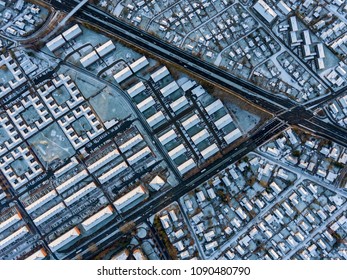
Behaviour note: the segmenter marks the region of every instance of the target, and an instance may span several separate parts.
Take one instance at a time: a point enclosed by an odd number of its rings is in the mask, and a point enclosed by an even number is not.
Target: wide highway
[[[326,123],[314,116],[312,112],[290,100],[268,92],[213,65],[203,61],[176,47],[133,26],[113,17],[92,5],[86,3],[75,15],[78,19],[99,28],[132,44],[167,61],[184,67],[187,71],[213,83],[233,91],[246,100],[260,107],[276,116],[255,133],[247,140],[202,171],[185,180],[176,187],[153,196],[147,201],[127,213],[123,213],[121,218],[110,223],[84,244],[80,245],[74,252],[68,254],[63,258],[68,259],[76,258],[76,251],[86,259],[92,258],[99,250],[92,252],[88,251],[89,244],[94,243],[101,249],[111,244],[114,240],[122,235],[118,230],[120,225],[130,221],[134,221],[139,224],[164,207],[177,200],[185,194],[213,176],[233,162],[237,161],[249,152],[267,141],[290,125],[297,125],[347,147],[347,131],[334,125]],[[55,9],[69,12],[76,6],[79,1],[61,1],[54,0],[48,1]],[[106,239],[111,234],[112,238]]]

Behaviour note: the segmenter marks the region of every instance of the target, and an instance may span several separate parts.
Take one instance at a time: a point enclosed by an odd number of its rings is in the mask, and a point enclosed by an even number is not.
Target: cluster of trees
[[[159,216],[156,215],[154,219],[153,225],[155,228],[167,251],[172,260],[176,260],[177,258],[177,249],[173,246],[166,233],[163,227],[162,226]]]
[[[300,157],[301,156],[301,152],[298,150],[294,150],[291,152],[292,156],[296,157]]]
[[[230,194],[227,192],[221,189],[219,189],[216,191],[216,195],[221,198],[222,201],[226,203],[228,203],[231,199]]]
[[[344,168],[346,166],[342,163],[337,161],[334,161],[333,163],[336,167],[340,168]]]

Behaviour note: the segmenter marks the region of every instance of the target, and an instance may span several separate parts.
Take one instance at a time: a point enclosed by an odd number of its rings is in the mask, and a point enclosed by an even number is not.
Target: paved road
[[[322,232],[326,229],[327,225],[333,221],[347,209],[346,204],[347,206],[346,202],[332,215],[321,224],[320,224],[318,228],[314,229],[305,239],[304,241],[300,243],[283,257],[284,260],[288,260],[296,253],[300,250],[304,248],[316,235]]]
[[[185,67],[189,71],[193,72],[206,80],[208,80],[234,91],[251,101],[268,110],[273,113],[276,113],[295,106],[294,102],[283,97],[274,95],[266,91],[261,89],[249,82],[235,76],[213,65],[203,61],[196,57],[176,47],[166,43],[166,42],[120,20],[112,17],[105,12],[91,5],[87,4],[80,9],[74,16],[84,21],[100,27],[144,49],[166,60]],[[75,6],[77,2],[66,1],[62,3],[52,0],[51,4],[57,9],[63,10],[68,12]]]
[[[135,209],[123,214],[121,221],[114,221],[106,228],[100,231],[85,244],[78,248],[84,259],[91,259],[98,252],[89,252],[88,246],[91,242],[98,244],[100,248],[104,248],[123,234],[117,231],[120,225],[126,222],[133,221],[137,224],[143,222],[150,216],[196,187],[216,174],[231,163],[236,161],[287,127],[283,122],[302,126],[343,145],[347,147],[347,131],[332,125],[324,123],[303,107],[297,105],[292,101],[272,94],[248,82],[238,78],[227,72],[197,58],[161,40],[111,16],[91,5],[87,4],[76,13],[76,17],[83,21],[88,22],[152,53],[166,60],[184,67],[189,71],[205,79],[235,92],[245,99],[259,106],[278,117],[272,120],[261,130],[252,135],[249,139],[217,161],[213,165],[179,184],[177,187],[155,195]],[[69,12],[79,1],[62,1],[62,3],[52,0],[51,3],[55,8]],[[65,259],[71,259],[75,257],[76,253],[66,255]],[[112,240],[105,237],[112,235]]]
[[[303,106],[298,106],[293,109],[283,113],[278,117],[292,125],[296,125],[311,131],[318,135],[328,139],[337,143],[347,148],[347,130],[341,127],[334,125],[330,123],[327,123],[316,117],[314,115],[311,111],[306,110]]]
[[[235,92],[245,99],[259,106],[274,115],[279,115],[280,118],[290,124],[299,125],[304,128],[308,129],[317,134],[323,136],[344,146],[347,147],[347,131],[338,126],[325,124],[304,107],[296,104],[292,101],[268,92],[248,82],[236,77],[213,65],[203,61],[174,46],[168,44],[162,40],[147,33],[142,31],[135,27],[109,15],[105,12],[87,3],[74,15],[82,20],[88,22],[122,38],[127,41],[171,62],[185,67],[188,71],[192,72],[201,77],[212,82]],[[56,9],[60,9],[68,12],[76,6],[79,1],[62,1],[63,3],[53,0],[50,2]]]
[[[347,86],[344,87],[333,93],[320,99],[306,102],[305,105],[306,108],[310,108],[313,110],[320,107],[321,108],[325,105],[330,101],[334,99],[347,93]]]
[[[231,151],[222,158],[215,161],[215,164],[205,171],[201,171],[183,182],[174,188],[168,190],[154,195],[147,201],[137,206],[136,208],[122,214],[122,219],[117,221],[112,221],[84,244],[81,245],[73,252],[65,256],[64,259],[73,259],[76,255],[76,250],[83,256],[83,259],[92,259],[98,252],[90,252],[88,249],[90,243],[97,243],[99,248],[105,248],[124,234],[118,231],[119,227],[124,224],[131,221],[138,225],[146,221],[151,216],[178,199],[201,184],[205,181],[212,177],[232,163],[240,159],[259,145],[267,141],[279,132],[287,127],[277,119],[270,122],[256,133],[248,140],[243,143],[236,149]],[[113,237],[111,238],[104,239],[107,237]]]
[[[274,200],[261,210],[254,219],[251,219],[248,223],[235,233],[235,235],[221,246],[218,251],[214,252],[210,257],[210,259],[216,259],[220,256],[222,252],[226,251],[234,242],[238,241],[239,238],[245,234],[254,226],[261,222],[265,215],[267,215],[272,208],[286,198],[287,198],[294,188],[294,185],[291,186],[287,188],[278,195],[275,200]]]

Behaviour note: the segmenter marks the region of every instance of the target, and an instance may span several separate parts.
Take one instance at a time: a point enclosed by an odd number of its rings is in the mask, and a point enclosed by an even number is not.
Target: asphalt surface
[[[277,96],[262,89],[250,83],[236,77],[227,72],[197,58],[176,47],[169,44],[126,23],[112,17],[101,10],[91,5],[87,4],[76,13],[76,16],[83,20],[99,26],[104,29],[131,42],[132,43],[173,63],[183,66],[188,70],[204,78],[231,90],[235,92],[252,103],[275,115],[279,115],[279,118],[290,124],[295,125],[302,124],[302,120],[310,119],[311,121],[305,122],[305,126],[301,126],[342,145],[347,147],[347,131],[335,125],[327,125],[315,116],[303,106],[299,106],[292,101],[288,99]]]
[[[213,176],[233,162],[237,161],[260,145],[267,141],[290,125],[298,125],[334,141],[346,147],[347,131],[331,124],[326,123],[317,118],[309,111],[305,107],[299,106],[292,101],[270,93],[256,86],[195,57],[182,50],[113,17],[91,5],[87,4],[80,9],[75,15],[79,19],[105,30],[155,55],[173,63],[182,66],[191,72],[212,82],[235,92],[244,98],[278,117],[271,120],[262,129],[255,133],[246,141],[220,159],[216,160],[214,164],[185,180],[176,187],[165,192],[154,195],[148,200],[130,211],[122,214],[121,219],[114,220],[104,229],[88,240],[88,244],[81,245],[73,252],[63,257],[70,260],[76,256],[76,250],[86,259],[92,259],[98,252],[89,252],[88,245],[95,242],[101,250],[106,247],[124,234],[117,231],[122,224],[132,221],[137,225],[145,221],[149,217],[185,194]],[[54,8],[68,12],[77,5],[78,1],[64,1],[60,2],[53,0],[48,1]],[[104,240],[111,234],[112,238]]]
[[[138,29],[118,19],[112,17],[105,12],[91,5],[87,4],[80,9],[75,15],[75,17],[100,27],[143,49],[148,51],[166,60],[184,67],[188,70],[204,78],[238,93],[250,101],[262,107],[270,112],[275,114],[284,110],[296,106],[293,101],[272,94],[255,86],[249,82],[243,80],[215,66],[203,61],[196,57],[172,45],[168,44],[162,40]],[[53,0],[50,3],[57,9],[63,10],[67,12],[71,10],[78,2],[64,1],[60,2]]]
[[[117,239],[125,234],[117,231],[121,226],[129,222],[134,222],[138,225],[146,221],[151,216],[170,204],[177,200],[181,197],[218,173],[234,162],[241,159],[247,154],[255,149],[259,145],[267,141],[280,132],[288,127],[276,118],[267,124],[256,133],[248,140],[244,142],[235,149],[226,154],[223,158],[217,159],[211,167],[194,175],[177,186],[166,191],[158,193],[150,197],[150,199],[135,207],[136,208],[122,214],[120,219],[111,221],[105,226],[103,231],[101,231],[95,236],[88,240],[88,243],[79,247],[71,253],[64,256],[64,259],[72,259],[76,257],[77,253],[83,256],[83,259],[91,259],[99,252],[89,252],[89,244],[93,243],[98,244],[99,249],[105,248],[113,243]],[[113,234],[112,238],[102,241],[103,239]]]
[[[312,112],[288,99],[270,93],[248,82],[234,76],[215,66],[201,60],[176,47],[133,26],[109,15],[103,11],[90,4],[85,4],[75,15],[77,18],[90,23],[126,40],[170,62],[183,66],[188,70],[212,82],[235,92],[252,103],[257,105],[274,115],[278,115],[280,119],[293,125],[297,125],[302,124],[302,120],[311,119],[305,122],[305,126],[301,126],[319,135],[323,135],[329,139],[347,147],[347,130],[335,125],[324,125],[324,122],[313,116]],[[62,1],[62,3],[52,0],[51,5],[58,9],[68,12],[76,6],[79,1]]]
[[[282,114],[278,117],[283,120],[292,125],[296,125],[301,127],[307,130],[311,131],[317,135],[324,137],[341,145],[347,148],[347,130],[341,127],[339,127],[330,123],[327,123],[316,117],[314,115],[311,111],[306,110],[303,106],[298,106]]]

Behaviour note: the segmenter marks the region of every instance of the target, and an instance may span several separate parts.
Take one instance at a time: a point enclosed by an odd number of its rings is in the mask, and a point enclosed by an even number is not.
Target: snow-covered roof
[[[74,193],[70,196],[64,200],[65,204],[68,206],[72,205],[74,203],[89,193],[96,189],[96,186],[94,182],[91,182],[78,191]]]
[[[170,74],[166,66],[164,66],[151,75],[151,77],[154,82],[158,82],[159,81],[165,77]]]
[[[164,114],[160,111],[159,111],[147,119],[148,125],[149,123],[150,127],[152,127],[159,123],[160,122],[165,119],[165,118]]]
[[[132,76],[133,73],[132,72],[128,66],[126,67],[114,75],[114,79],[115,79],[117,83],[120,83],[131,76]]]
[[[146,88],[143,82],[141,80],[140,82],[136,84],[129,89],[128,88],[127,93],[131,96],[129,97],[133,98],[139,94],[139,93],[143,92]]]
[[[153,189],[158,191],[165,183],[165,181],[158,175],[156,176],[151,180],[149,184]]]
[[[56,239],[47,245],[51,248],[51,250],[54,252],[58,250],[69,243],[77,238],[80,234],[79,228],[75,227],[74,228],[70,230]]]
[[[124,195],[118,199],[113,203],[117,210],[120,211],[124,210],[126,208],[131,204],[137,202],[135,201],[141,202],[146,196],[146,189],[141,185]]]
[[[137,260],[147,260],[147,257],[143,254],[142,250],[138,249],[135,249],[133,253],[133,255],[136,261]]]
[[[211,115],[220,109],[224,107],[223,103],[219,100],[217,100],[215,101],[206,107],[205,108],[206,112],[210,115]]]
[[[186,149],[183,144],[180,144],[180,145],[173,149],[168,153],[171,159],[174,160],[178,157],[186,152]]]
[[[29,231],[27,227],[28,226],[24,226],[22,227],[8,236],[4,239],[0,241],[0,250],[1,250],[12,243],[24,236],[25,234],[29,232]]]
[[[205,93],[206,92],[204,88],[200,85],[196,87],[192,90],[192,94],[197,95],[195,96],[199,97]]]
[[[130,67],[134,73],[138,72],[140,70],[149,64],[149,63],[146,57],[144,56],[143,56],[137,60],[131,64],[130,63]]]
[[[65,44],[65,41],[63,37],[61,36],[63,35],[59,35],[53,39],[46,44],[47,48],[52,52],[53,52]]]
[[[232,143],[234,141],[242,136],[242,134],[240,130],[238,129],[240,128],[237,128],[231,132],[225,136],[224,135],[224,139],[227,143],[228,144]]]
[[[138,104],[137,105],[137,106],[141,113],[142,112],[143,112],[148,109],[155,104],[155,102],[152,96],[150,96]]]
[[[49,201],[53,199],[53,198],[57,196],[57,194],[55,190],[53,190],[51,191],[35,201],[26,207],[25,208],[25,209],[29,214],[33,212],[37,209],[45,204]]]
[[[289,14],[291,12],[291,8],[281,0],[281,1],[278,2],[277,6],[281,11],[285,15]]]
[[[127,159],[130,165],[132,165],[136,163],[149,154],[151,154],[151,151],[149,147],[146,147],[144,148],[138,152]]]
[[[181,86],[182,90],[186,92],[187,91],[192,88],[192,87],[196,85],[196,82],[192,80],[189,80],[187,81],[183,84]],[[192,93],[194,90],[196,89],[192,90]]]
[[[89,53],[85,56],[80,59],[80,62],[85,68],[91,65],[96,62],[99,58],[99,57],[95,51],[93,51]]]
[[[37,218],[33,220],[34,222],[37,226],[43,223],[51,218],[65,209],[64,202],[63,204],[62,202],[57,205],[53,207],[47,211],[46,211],[41,215],[37,217]]]
[[[90,229],[99,224],[103,221],[107,219],[108,217],[112,216],[113,212],[112,208],[110,205],[106,207],[99,211],[95,214],[84,221],[81,224],[86,231],[90,230]]]
[[[161,136],[160,135],[159,140],[163,146],[164,145],[165,145],[174,139],[177,138],[177,135],[173,129],[170,130]]]
[[[182,126],[186,129],[184,130],[189,130],[190,128],[194,126],[200,122],[200,119],[198,115],[196,114],[194,114],[194,115],[190,117],[186,120],[182,122]]]
[[[233,122],[233,120],[229,114],[227,114],[225,115],[216,121],[215,124],[218,130],[222,129],[223,128],[229,124]]]
[[[0,223],[0,233],[2,232],[16,223],[22,219],[20,215],[18,214],[20,213],[17,213],[8,219]]]
[[[290,23],[292,31],[296,32],[297,30],[298,32],[298,26],[297,21],[295,16],[291,16],[293,17],[290,17]]]
[[[116,176],[126,169],[127,169],[128,165],[124,161],[122,162],[116,166],[112,168],[108,171],[104,173],[100,176],[98,178],[100,182],[100,183],[104,183]]]
[[[190,159],[186,161],[185,162],[178,166],[178,169],[181,174],[183,174],[187,173],[187,172],[195,167],[196,167],[196,165],[193,159]]]
[[[206,159],[217,153],[219,150],[216,144],[215,143],[211,145],[202,151],[201,150],[201,155],[202,155],[204,159]]]
[[[66,39],[64,40],[68,41],[75,38],[82,33],[82,31],[78,24],[75,24],[75,25],[64,32],[63,31],[62,36]]]
[[[160,220],[161,222],[163,227],[165,228],[163,229],[166,229],[170,227],[170,220],[168,215],[167,214],[162,216],[161,215]]]
[[[209,132],[205,129],[202,130],[193,136],[192,135],[191,140],[195,143],[193,144],[197,145],[206,139],[210,136]]]
[[[176,81],[174,81],[170,83],[161,89],[160,91],[164,97],[166,97],[173,93],[174,92],[179,89],[179,87]]]
[[[119,153],[117,149],[114,149],[114,150],[110,152],[104,156],[99,159],[95,162],[87,167],[87,168],[89,171],[90,172],[94,172],[99,169],[103,166],[110,162],[114,159],[119,155]]]
[[[127,259],[129,255],[129,250],[127,249],[125,249],[123,250],[119,253],[112,257],[111,260],[125,260]]]
[[[188,101],[185,96],[183,96],[179,98],[170,104],[171,109],[175,112],[182,108],[183,107],[187,104],[188,104]]]
[[[120,151],[124,153],[125,152],[129,150],[135,146],[143,140],[143,138],[141,134],[138,134],[136,135],[121,145],[119,147]]]
[[[277,18],[277,15],[275,11],[266,3],[262,0],[260,0],[252,7],[269,23],[270,23],[275,19]]]
[[[61,193],[68,189],[88,176],[88,172],[85,170],[83,170],[77,174],[66,181],[62,183],[62,184],[57,187],[56,186],[56,190],[60,193]]]
[[[98,53],[100,57],[102,57],[106,55],[112,51],[116,48],[113,42],[111,41],[113,40],[110,40],[108,41],[102,45],[100,47],[96,48],[96,52]]]
[[[41,249],[37,251],[31,255],[26,258],[25,260],[40,260],[44,259],[47,255],[47,252],[42,248]]]

